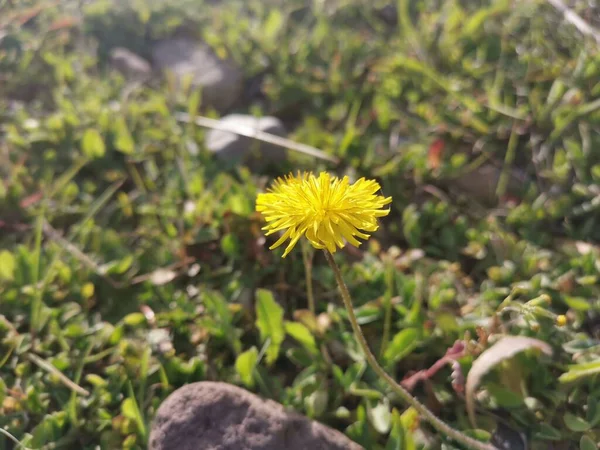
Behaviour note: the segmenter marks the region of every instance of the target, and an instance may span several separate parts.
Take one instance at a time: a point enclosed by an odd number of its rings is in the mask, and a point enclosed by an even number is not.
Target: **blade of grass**
[[[139,408],[138,403],[135,397],[131,381],[128,381],[127,387],[128,391],[129,398],[131,399],[135,412],[135,421],[138,429],[142,437],[144,442],[147,442],[148,437],[147,432],[147,428],[144,421]]]
[[[147,348],[143,354],[141,360],[139,368],[139,383],[140,381],[138,392],[139,404],[144,405],[145,403],[145,395],[147,382],[148,372],[151,354],[151,349]]]
[[[600,32],[583,20],[576,12],[571,9],[560,0],[547,0],[553,7],[563,14],[565,20],[575,26],[579,32],[588,37],[592,37],[599,46],[600,44]]]
[[[75,392],[81,395],[85,396],[89,396],[89,392],[69,379],[64,374],[51,364],[31,353],[30,352],[27,356],[28,359],[42,369],[58,377],[63,384],[70,389]]]
[[[117,181],[107,188],[99,198],[91,204],[86,214],[78,224],[73,227],[67,235],[67,240],[73,240],[79,232],[81,227],[96,215],[100,209],[104,206],[122,185],[126,181],[124,180]]]
[[[596,111],[600,109],[600,98],[590,102],[579,107],[567,117],[560,127],[555,128],[550,135],[546,144],[550,145],[556,142],[563,134],[573,123],[576,119],[581,118]]]
[[[428,78],[455,100],[461,103],[464,108],[472,114],[468,119],[469,125],[477,131],[483,134],[489,133],[489,126],[480,119],[474,116],[482,111],[481,105],[473,99],[462,95],[452,88],[451,83],[446,80],[443,75],[435,71],[434,69],[415,59],[402,56],[395,56],[391,65],[399,70],[406,70]]]
[[[113,196],[124,181],[119,181],[114,183],[108,188],[105,191],[90,207],[86,215],[69,231],[64,239],[67,242],[74,240],[83,225],[96,215],[97,213],[108,201]],[[42,285],[39,292],[43,292],[43,290],[53,274],[53,270],[55,266],[65,250],[65,247],[61,247],[54,256],[46,271],[46,275],[42,281]]]
[[[311,313],[315,316],[315,307],[314,294],[312,280],[312,271],[313,259],[314,253],[306,240],[302,240],[301,244],[303,260],[305,270],[306,288],[307,292],[308,306]]]
[[[362,101],[358,100],[353,103],[349,113],[345,128],[345,132],[338,149],[339,155],[345,157],[349,147],[353,141],[357,134],[357,130],[356,125]]]
[[[104,279],[113,287],[117,287],[120,285],[104,273],[107,272],[88,256],[72,243],[65,239],[48,223],[44,221],[43,232],[46,237],[53,240],[61,247],[81,262],[82,264],[90,269],[100,277]]]
[[[394,266],[393,261],[389,261],[386,268],[385,277],[386,289],[384,295],[384,306],[385,310],[383,334],[381,343],[380,354],[382,358],[389,342],[391,332],[392,312],[392,302],[394,283]]]
[[[2,428],[0,428],[0,434],[4,435],[5,436],[10,440],[15,443],[17,449],[30,450],[36,450],[25,446],[21,444],[19,440],[7,431]]]
[[[47,271],[41,286],[39,285],[40,277],[41,247],[45,221],[45,214],[47,206],[47,201],[51,198],[72,180],[88,161],[87,159],[82,159],[78,161],[55,181],[49,190],[49,194],[43,200],[41,210],[36,220],[35,235],[35,257],[33,277],[33,285],[36,286],[35,294],[31,304],[31,314],[30,331],[35,334],[39,330],[40,324],[44,288],[48,277],[49,270]]]
[[[416,44],[418,43],[417,37],[417,33],[414,27],[410,18],[410,0],[397,0],[397,19],[399,27],[401,38],[405,39],[410,43],[413,48],[416,48]]]
[[[276,145],[314,157],[335,163],[339,163],[339,159],[311,146],[305,144],[297,143],[288,139],[259,130],[247,127],[234,127],[224,124],[217,120],[202,116],[190,117],[189,114],[180,112],[175,114],[176,120],[188,123],[193,122],[200,126],[217,130],[224,131],[259,140]]]
[[[53,185],[49,191],[48,198],[52,198],[56,194],[70,182],[89,161],[86,157],[77,161],[65,172],[53,183]]]
[[[505,195],[507,190],[511,169],[514,162],[518,140],[517,125],[515,121],[512,128],[505,157],[503,168],[499,178],[497,187],[496,192],[497,197],[499,198]]]
[[[77,427],[79,423],[77,416],[77,405],[78,403],[77,398],[76,391],[72,391],[71,395],[67,409],[73,426]],[[74,377],[73,382],[78,385],[81,379],[86,360],[89,356],[93,348],[94,344],[92,341],[90,341],[83,356],[80,361],[76,372]]]
[[[31,315],[30,328],[31,332],[35,334],[40,328],[39,323],[41,314],[43,295],[46,286],[53,275],[53,271],[58,261],[65,250],[64,246],[59,249],[55,254],[46,271],[44,278],[40,281],[40,272],[41,244],[44,225],[45,220],[44,213],[46,206],[45,201],[36,223],[35,234],[35,249],[34,251],[36,256],[34,266],[34,286],[36,286],[35,294],[31,304]],[[88,212],[77,226],[73,227],[65,240],[68,241],[73,239],[77,235],[83,224],[90,220],[111,197],[122,184],[124,181],[119,181],[110,186],[91,206]]]
[[[38,286],[40,271],[41,249],[43,225],[45,220],[46,200],[44,200],[41,211],[39,213],[36,222],[35,231],[34,252],[35,256],[33,276],[33,284],[36,288],[34,296],[31,303],[31,313],[30,330],[33,335],[39,330],[38,324],[40,313],[42,307],[43,293],[43,289]]]

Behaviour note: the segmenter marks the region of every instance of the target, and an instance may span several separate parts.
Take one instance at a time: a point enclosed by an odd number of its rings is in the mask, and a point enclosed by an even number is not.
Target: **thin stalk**
[[[380,357],[383,357],[384,354],[390,339],[392,316],[392,302],[394,283],[394,266],[393,262],[387,262],[386,267],[385,275],[386,287],[386,291],[384,295],[384,304],[385,310],[383,334],[380,352]]]
[[[513,125],[505,157],[505,161],[498,182],[496,192],[498,199],[506,194],[511,174],[511,168],[514,162],[518,141],[517,123],[516,125],[516,121]]]
[[[336,280],[356,338],[362,349],[370,366],[377,374],[381,378],[385,380],[399,397],[415,409],[441,434],[469,448],[476,450],[499,450],[494,446],[474,439],[453,428],[441,420],[424,405],[415,398],[404,388],[393,379],[379,364],[376,358],[371,351],[358,323],[354,312],[350,295],[347,287],[343,279],[339,268],[330,252],[324,251],[327,260],[334,272]]]
[[[301,246],[302,248],[303,263],[304,263],[306,281],[306,285],[308,304],[309,309],[314,317],[316,314],[314,296],[312,278],[312,262],[313,254],[308,244],[305,240],[302,240]]]
[[[43,306],[43,289],[38,284],[40,280],[40,270],[42,254],[42,233],[45,213],[46,211],[46,201],[44,200],[43,206],[37,218],[35,230],[34,252],[35,258],[33,273],[33,285],[35,288],[34,295],[31,301],[31,308],[30,331],[33,335],[38,332],[40,327],[39,323],[41,319],[41,314]]]
[[[17,446],[16,448],[24,449],[25,450],[34,450],[21,444],[19,440],[7,431],[2,428],[0,428],[0,434],[4,435],[5,436],[16,444]]]

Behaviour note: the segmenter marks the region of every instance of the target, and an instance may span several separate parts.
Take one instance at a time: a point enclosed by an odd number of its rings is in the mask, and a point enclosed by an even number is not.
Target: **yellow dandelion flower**
[[[567,326],[568,321],[567,317],[564,315],[558,315],[556,318],[556,324],[560,327],[564,327],[566,324]]]
[[[384,197],[377,194],[381,186],[375,181],[362,178],[351,184],[347,175],[341,179],[324,172],[317,176],[309,172],[277,179],[267,193],[262,193],[257,196],[256,210],[262,213],[267,223],[263,230],[267,231],[266,236],[285,230],[282,236],[269,249],[274,249],[290,239],[283,255],[284,258],[294,247],[301,237],[305,236],[315,248],[326,249],[332,253],[345,245],[344,240],[355,246],[362,244],[356,238],[369,239],[367,232],[372,233],[378,229],[377,218],[388,215],[390,210],[382,208],[391,202],[391,197]]]

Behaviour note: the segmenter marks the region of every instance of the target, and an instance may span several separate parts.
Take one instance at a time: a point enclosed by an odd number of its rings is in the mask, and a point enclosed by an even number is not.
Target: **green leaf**
[[[14,278],[15,263],[15,259],[13,255],[8,250],[4,250],[0,252],[0,280],[5,280],[12,281]]]
[[[373,389],[365,388],[359,388],[351,385],[349,389],[350,393],[355,396],[373,400],[380,400],[383,396],[381,392],[377,390]]]
[[[6,396],[7,388],[7,387],[3,379],[1,377],[0,379],[0,404],[2,404]]]
[[[600,394],[595,394],[597,395],[588,399],[587,406],[587,411],[586,418],[588,422],[589,422],[591,426],[595,426],[600,423],[600,404],[599,400]]]
[[[494,383],[490,383],[487,385],[487,389],[490,394],[495,400],[499,406],[506,408],[512,408],[520,406],[524,403],[524,398],[520,395],[501,385]]]
[[[558,430],[545,423],[542,423],[539,428],[539,430],[536,434],[536,438],[547,440],[558,440],[562,439],[562,433]]]
[[[600,182],[600,164],[595,164],[591,169],[591,175],[595,182]]]
[[[586,435],[583,435],[580,440],[579,446],[580,450],[597,450],[597,445],[593,442],[591,438]]]
[[[567,383],[571,382],[600,373],[600,360],[595,362],[573,365],[569,366],[568,372],[564,373],[558,378],[561,383]]]
[[[108,381],[96,374],[90,373],[85,376],[85,380],[89,383],[96,387],[104,387],[108,386]]]
[[[224,254],[229,257],[234,258],[240,255],[240,247],[238,238],[234,234],[230,233],[223,236],[221,240],[221,248]]]
[[[400,415],[396,409],[393,409],[391,416],[391,422],[392,424],[390,433],[386,445],[385,450],[402,450],[405,448],[404,443],[404,432],[401,420]]]
[[[121,411],[124,416],[131,419],[135,420],[137,417],[137,409],[134,402],[131,398],[126,398],[123,402],[121,406]]]
[[[47,444],[47,443],[55,441],[59,439],[63,433],[63,428],[65,424],[66,412],[62,411],[44,416],[43,420],[31,431],[31,439],[27,441],[27,446],[34,448],[39,448]]]
[[[405,237],[413,247],[418,248],[420,247],[422,229],[420,225],[420,213],[415,204],[410,204],[403,210],[402,217],[402,223],[403,233]]]
[[[568,296],[564,296],[564,300],[568,307],[577,311],[583,312],[588,311],[591,307],[590,301],[585,298],[581,297]]]
[[[471,437],[479,441],[485,442],[489,442],[492,436],[493,435],[489,432],[485,430],[481,429],[472,429],[470,430],[465,430],[464,432],[466,435]]]
[[[376,94],[373,100],[373,106],[375,111],[377,115],[377,122],[381,129],[387,129],[391,120],[391,103],[387,97],[380,94]]]
[[[328,390],[323,389],[318,389],[311,394],[305,398],[305,404],[309,417],[318,418],[326,411],[329,398]]]
[[[588,430],[592,427],[587,421],[579,417],[578,417],[571,413],[566,413],[563,418],[566,425],[571,431],[579,432],[583,432]]]
[[[384,354],[384,358],[388,364],[396,363],[409,354],[418,346],[419,332],[414,328],[409,328],[401,331],[394,336],[391,342],[388,346]]]
[[[294,364],[299,367],[308,367],[314,364],[314,360],[312,355],[308,353],[303,349],[298,347],[292,347],[287,349],[286,353],[286,357]]]
[[[134,153],[135,145],[132,137],[123,117],[115,122],[115,127],[114,131],[116,135],[115,143],[114,144],[116,149],[125,154],[130,154]]]
[[[483,352],[479,356],[474,362],[467,376],[465,388],[465,392],[467,411],[472,425],[476,426],[474,397],[475,391],[481,380],[489,371],[502,362],[513,357],[517,354],[524,351],[532,349],[536,349],[548,355],[552,355],[552,348],[546,343],[540,340],[523,336],[505,336]]]
[[[147,436],[147,431],[145,423],[137,402],[133,392],[133,388],[131,383],[129,381],[128,386],[128,393],[129,397],[122,403],[122,414],[126,417],[134,420],[137,426],[138,431],[145,440]]]
[[[413,437],[413,430],[418,426],[419,416],[418,412],[411,406],[402,413],[400,418],[404,431],[404,450],[415,450],[417,447]]]
[[[473,38],[475,33],[480,32],[484,25],[495,19],[498,13],[505,11],[509,2],[503,1],[494,2],[495,7],[483,8],[468,17],[461,30],[462,36]]]
[[[122,260],[116,261],[107,268],[107,273],[114,274],[122,274],[129,270],[133,263],[134,259],[132,255],[126,255]]]
[[[298,322],[293,322],[285,321],[285,329],[288,334],[293,338],[302,344],[309,352],[313,353],[317,353],[317,349],[316,342],[313,336],[308,328],[302,324]]]
[[[191,94],[187,104],[188,114],[192,117],[196,115],[198,111],[200,105],[201,99],[201,90],[194,90]],[[192,123],[190,123],[190,126],[192,126]]]
[[[143,313],[137,312],[133,313],[131,313],[124,317],[123,321],[126,324],[133,327],[136,327],[146,322],[146,319]]]
[[[82,150],[85,155],[91,158],[102,158],[105,154],[105,145],[103,140],[99,132],[95,129],[90,128],[85,131],[82,140]]]
[[[263,25],[262,30],[262,34],[266,41],[272,41],[276,38],[279,31],[282,27],[283,23],[283,16],[281,12],[276,9],[272,9]]]
[[[236,370],[241,379],[244,384],[250,388],[254,386],[254,381],[253,372],[256,365],[258,356],[258,352],[257,348],[253,346],[253,347],[239,355],[236,360],[235,365]]]
[[[267,364],[272,364],[278,357],[280,347],[285,337],[285,332],[283,320],[283,310],[274,299],[273,295],[270,291],[263,289],[256,290],[256,324],[259,330],[262,342],[270,338],[270,344],[266,352],[266,358]]]
[[[202,324],[209,330],[212,335],[224,338],[230,343],[236,355],[242,352],[242,345],[239,337],[239,333],[233,324],[233,314],[226,299],[218,292],[210,291],[206,291],[203,296],[203,300],[206,307],[207,314]]]
[[[392,417],[389,405],[385,398],[374,407],[368,409],[368,415],[371,423],[375,429],[381,434],[386,434],[390,430]]]

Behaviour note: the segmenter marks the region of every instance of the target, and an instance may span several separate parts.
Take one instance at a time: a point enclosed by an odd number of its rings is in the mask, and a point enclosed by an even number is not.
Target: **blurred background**
[[[254,212],[255,198],[278,176],[301,169],[377,179],[393,203],[378,232],[358,249],[349,246],[336,255],[371,347],[387,370],[447,422],[478,437],[515,448],[592,450],[600,440],[600,167],[600,5],[592,0],[397,0],[260,0],[0,1],[0,427],[30,448],[107,449],[146,449],[152,420],[160,403],[177,388],[194,381],[217,380],[237,384],[339,430],[367,449],[457,448],[434,433],[369,370],[353,338],[332,274],[321,253],[298,246],[285,260],[261,231],[262,218]],[[536,337],[553,347],[552,359],[527,352],[499,357],[476,391],[477,425],[468,423],[464,381],[474,360],[502,334]],[[461,349],[424,374],[459,341]],[[314,290],[316,312],[309,311],[307,288]],[[3,433],[0,449],[19,448]]]

